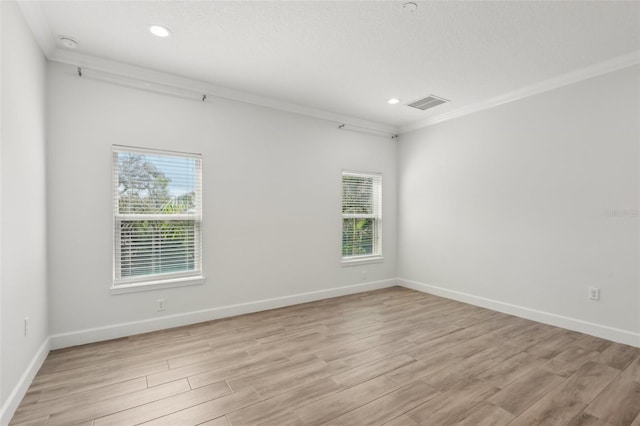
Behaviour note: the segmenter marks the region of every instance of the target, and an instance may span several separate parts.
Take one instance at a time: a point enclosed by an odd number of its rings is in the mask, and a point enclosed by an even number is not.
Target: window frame
[[[383,191],[383,177],[382,173],[347,170],[342,170],[341,177],[341,231],[344,229],[344,220],[355,218],[369,218],[373,219],[375,232],[373,245],[376,250],[371,254],[361,255],[341,256],[341,262],[342,266],[356,265],[370,263],[379,263],[384,260],[383,253]],[[355,176],[373,178],[376,180],[377,191],[375,191],[374,207],[377,206],[377,212],[370,214],[348,214],[342,213],[344,206],[344,201],[343,197],[344,189],[344,176]],[[344,240],[341,237],[341,249],[340,253],[342,254]]]
[[[113,272],[110,293],[117,294],[185,286],[204,284],[205,278],[203,273],[202,246],[202,154],[118,145],[112,145],[111,155],[112,181],[112,243],[112,262]],[[144,155],[192,159],[196,161],[195,184],[195,212],[183,214],[153,214],[119,213],[119,192],[118,153],[128,153]],[[142,275],[129,278],[121,278],[122,257],[118,249],[121,244],[121,223],[127,221],[172,221],[179,222],[194,221],[194,270],[190,271]]]

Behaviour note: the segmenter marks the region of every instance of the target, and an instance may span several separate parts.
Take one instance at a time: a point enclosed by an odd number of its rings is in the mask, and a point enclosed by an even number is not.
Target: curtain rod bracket
[[[207,98],[207,96],[208,95],[204,94],[202,96],[202,102],[205,102]]]
[[[382,136],[391,137],[392,140],[399,138],[399,134],[389,132],[389,131],[380,130],[373,128],[350,124],[337,122],[338,126],[336,128],[340,130],[351,131],[358,133],[368,134],[376,136]]]
[[[81,67],[77,67],[77,72],[79,77],[82,77],[82,69]]]

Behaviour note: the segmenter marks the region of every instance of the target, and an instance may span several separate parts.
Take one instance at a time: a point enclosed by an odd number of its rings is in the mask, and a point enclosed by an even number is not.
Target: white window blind
[[[154,284],[193,277],[202,276],[201,244],[202,199],[201,188],[201,155],[178,153],[118,146],[114,146],[112,163],[113,169],[114,247],[114,287],[136,284]]]
[[[342,172],[342,214],[343,218],[342,237],[342,256],[343,260],[363,258],[382,255],[382,176],[378,174],[371,174],[348,172]]]

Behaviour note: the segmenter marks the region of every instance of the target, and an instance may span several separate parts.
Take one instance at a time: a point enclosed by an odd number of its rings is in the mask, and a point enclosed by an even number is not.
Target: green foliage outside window
[[[376,178],[360,175],[342,174],[342,212],[343,216],[342,237],[342,257],[371,255],[377,252],[379,204]]]
[[[198,223],[194,220],[172,220],[166,216],[158,220],[148,219],[138,220],[129,216],[119,222],[120,278],[158,274],[191,271],[195,270],[195,248]],[[158,166],[152,157],[131,153],[118,153],[118,213],[122,215],[171,215],[189,214],[196,208],[195,191],[173,195],[170,189],[171,179]]]

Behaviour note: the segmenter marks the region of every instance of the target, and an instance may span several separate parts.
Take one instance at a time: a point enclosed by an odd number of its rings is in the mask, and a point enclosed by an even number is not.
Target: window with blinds
[[[378,174],[370,174],[350,172],[342,172],[342,260],[356,260],[382,256],[382,176]]]
[[[202,276],[201,245],[202,198],[201,191],[201,156],[196,154],[177,153],[119,146],[113,146],[113,179],[114,251],[114,287],[137,286],[185,281]]]

